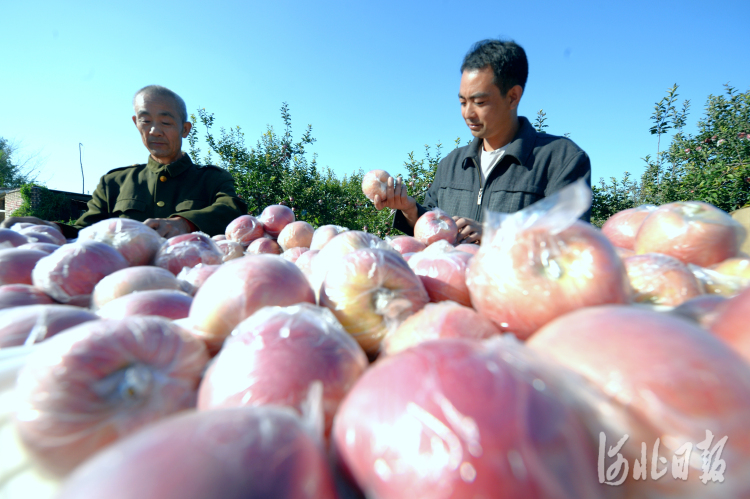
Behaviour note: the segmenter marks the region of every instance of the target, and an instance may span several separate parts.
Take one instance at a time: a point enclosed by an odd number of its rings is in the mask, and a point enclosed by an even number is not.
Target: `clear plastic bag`
[[[101,279],[93,289],[91,301],[91,308],[96,310],[113,300],[131,293],[149,290],[163,289],[182,290],[182,286],[180,282],[172,273],[165,269],[153,266],[138,266],[119,270]]]
[[[220,268],[220,265],[208,265],[200,263],[194,267],[184,267],[176,277],[181,286],[181,289],[189,294],[194,296],[197,291],[208,278],[211,275]]]
[[[735,275],[729,275],[695,265],[689,264],[688,268],[701,283],[704,289],[707,294],[719,295],[727,297],[731,297],[740,293],[741,291],[750,287],[750,279]]]
[[[148,265],[152,263],[164,240],[155,230],[136,220],[121,218],[113,218],[98,222],[79,231],[78,236],[78,241],[91,240],[99,241],[111,246],[119,251],[128,262],[129,266]]]
[[[636,235],[639,229],[646,217],[656,210],[656,205],[645,204],[637,207],[624,210],[617,213],[608,218],[602,227],[602,231],[607,238],[617,247],[630,250],[634,249]]]
[[[648,253],[624,258],[624,262],[633,291],[633,301],[641,303],[651,303],[656,305],[677,306],[688,300],[704,294],[704,287],[687,266],[675,258],[657,253]]]
[[[123,319],[134,316],[158,316],[170,320],[182,319],[187,317],[194,297],[180,290],[172,289],[157,289],[155,290],[146,290],[128,294],[110,301],[97,310],[97,315],[102,318],[109,319]]]
[[[227,240],[239,243],[246,248],[255,240],[263,236],[264,230],[263,224],[255,217],[251,215],[242,215],[228,224],[225,231],[225,236]]]
[[[430,251],[430,249],[438,243],[434,243],[424,251],[411,256],[408,262],[409,267],[419,276],[432,302],[451,300],[468,307],[472,307],[469,291],[466,282],[466,270],[472,255],[461,251]],[[448,242],[440,241],[449,246]]]
[[[440,240],[444,240],[455,246],[458,235],[458,229],[454,220],[445,212],[437,207],[421,216],[414,225],[414,238],[428,246]]]
[[[320,250],[324,246],[332,239],[339,234],[350,229],[336,225],[326,225],[319,227],[315,230],[310,246],[310,250]]]
[[[199,264],[216,265],[223,263],[224,254],[207,234],[200,232],[194,232],[173,237],[165,241],[154,258],[154,265],[164,268],[177,275],[186,267],[194,267]]]
[[[99,317],[88,310],[78,307],[53,304],[55,305],[32,305],[15,307],[0,311],[0,349],[9,347],[35,344],[51,337],[58,333],[81,323],[99,319]]]

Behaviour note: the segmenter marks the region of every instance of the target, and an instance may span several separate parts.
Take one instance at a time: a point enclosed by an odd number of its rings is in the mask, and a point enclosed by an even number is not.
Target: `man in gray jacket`
[[[590,161],[588,155],[569,139],[537,132],[526,118],[517,116],[517,109],[528,77],[528,62],[523,48],[511,41],[485,40],[475,44],[463,60],[459,97],[463,117],[475,139],[471,144],[454,150],[438,164],[435,178],[426,194],[424,207],[407,194],[406,185],[399,179],[389,178],[386,199],[376,196],[375,205],[377,209],[389,208],[395,210],[394,227],[411,235],[416,220],[428,210],[438,207],[453,217],[459,228],[459,243],[479,243],[482,236],[482,222],[485,210],[510,213],[520,210],[582,178],[590,185]]]

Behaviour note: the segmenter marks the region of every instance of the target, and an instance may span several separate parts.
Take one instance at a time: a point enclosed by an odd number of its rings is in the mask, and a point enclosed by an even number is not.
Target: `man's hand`
[[[18,223],[29,223],[37,225],[45,225],[53,227],[59,229],[57,225],[52,222],[45,221],[36,217],[11,217],[4,220],[0,224],[0,228],[9,228]]]
[[[458,234],[457,243],[469,244],[474,243],[480,243],[482,236],[482,225],[478,222],[474,220],[462,217],[454,216],[453,219],[455,221],[459,231]]]
[[[192,232],[191,227],[188,221],[181,217],[176,216],[167,219],[161,218],[151,218],[144,221],[144,224],[152,228],[158,232],[160,236],[167,238]]]
[[[374,199],[374,205],[377,210],[381,210],[385,208],[393,209],[402,211],[408,222],[413,226],[416,222],[418,215],[417,205],[415,199],[407,194],[407,189],[400,176],[396,179],[389,177],[386,186],[386,199],[381,199],[380,195],[376,195]]]

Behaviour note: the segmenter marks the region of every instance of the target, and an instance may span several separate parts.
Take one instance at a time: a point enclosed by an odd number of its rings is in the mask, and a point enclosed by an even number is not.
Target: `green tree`
[[[35,173],[36,169],[33,165],[33,161],[34,156],[21,160],[16,159],[18,147],[4,138],[0,137],[0,188],[7,189],[11,189],[18,188],[27,183],[35,180]]]

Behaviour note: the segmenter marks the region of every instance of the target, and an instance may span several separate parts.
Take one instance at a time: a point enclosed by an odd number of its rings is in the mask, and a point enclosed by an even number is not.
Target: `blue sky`
[[[687,131],[692,131],[709,94],[721,94],[726,81],[744,92],[750,88],[750,1],[714,2],[491,2],[443,1],[421,2],[277,1],[269,2],[116,2],[4,2],[0,11],[0,45],[3,49],[3,75],[0,79],[0,136],[20,144],[22,155],[39,152],[44,161],[39,179],[55,190],[81,191],[78,144],[82,142],[85,191],[93,191],[101,175],[116,167],[145,162],[148,155],[130,118],[133,92],[148,84],[162,84],[184,96],[190,113],[201,107],[215,114],[217,126],[241,126],[249,145],[254,145],[269,124],[281,131],[280,105],[288,102],[296,137],[312,124],[319,165],[331,167],[338,176],[378,168],[399,174],[410,150],[421,157],[425,144],[443,143],[445,155],[459,136],[464,142],[471,136],[462,119],[457,97],[461,60],[472,43],[488,37],[512,38],[526,49],[531,71],[519,112],[532,120],[540,108],[547,112],[548,133],[567,134],[592,157],[593,179],[643,172],[643,156],[656,153],[656,138],[648,133],[653,106],[673,83],[680,85],[679,94],[693,103]]]

